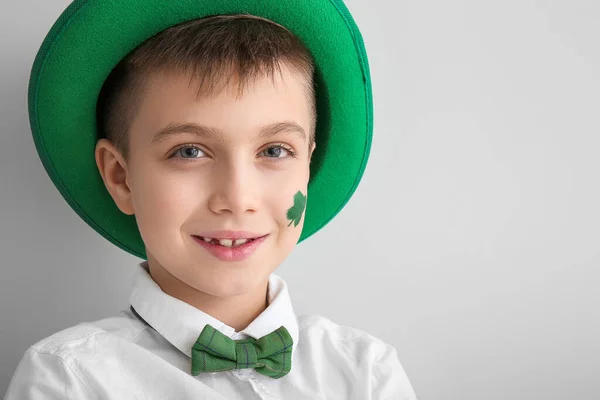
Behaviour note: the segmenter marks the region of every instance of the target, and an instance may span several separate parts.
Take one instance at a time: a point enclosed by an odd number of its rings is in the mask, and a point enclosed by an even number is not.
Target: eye
[[[275,159],[282,159],[288,156],[295,157],[295,152],[288,146],[284,144],[280,143],[280,144],[271,145],[259,153],[265,155],[265,157]]]
[[[182,158],[188,160],[193,160],[199,158],[198,155],[206,156],[206,154],[203,150],[196,146],[190,145],[184,145],[175,150],[172,154],[170,158]]]

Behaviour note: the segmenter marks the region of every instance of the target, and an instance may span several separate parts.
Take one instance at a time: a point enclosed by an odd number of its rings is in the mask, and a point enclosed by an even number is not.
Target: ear
[[[312,157],[312,155],[316,147],[316,142],[313,142],[312,145],[311,149],[309,149],[309,159],[313,158]]]
[[[125,161],[120,153],[110,140],[103,138],[97,141],[95,149],[95,158],[97,166],[107,189],[119,209],[124,213],[128,215],[133,215],[134,211],[131,192],[127,175],[127,166]]]
[[[308,175],[310,178],[310,166],[312,158],[312,156],[316,147],[316,143],[314,142],[313,141],[312,146],[309,150],[309,155],[308,160],[309,158],[308,167]]]

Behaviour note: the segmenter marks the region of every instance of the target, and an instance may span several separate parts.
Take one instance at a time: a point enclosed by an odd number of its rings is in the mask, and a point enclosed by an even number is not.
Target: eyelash
[[[206,152],[196,145],[192,144],[184,144],[175,149],[170,156],[169,159],[180,158],[184,161],[188,162],[192,162],[199,159],[195,158],[191,158],[177,157],[177,153],[181,150],[187,148],[194,148],[206,153]],[[278,147],[283,149],[288,152],[289,157],[296,158],[296,153],[291,147],[284,143],[274,143],[267,146],[262,152],[270,148],[276,148]],[[279,162],[283,160],[288,157],[265,157],[272,162]]]

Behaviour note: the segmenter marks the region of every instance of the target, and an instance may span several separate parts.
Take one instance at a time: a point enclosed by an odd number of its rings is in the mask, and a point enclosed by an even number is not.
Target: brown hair
[[[316,124],[316,103],[313,77],[314,73],[314,61],[308,49],[296,36],[284,27],[270,20],[247,14],[214,16],[188,21],[165,30],[147,40],[123,58],[111,72],[103,85],[98,99],[97,118],[100,136],[111,140],[127,161],[129,153],[128,129],[138,109],[145,82],[151,74],[166,71],[185,74],[199,81],[198,96],[209,96],[217,93],[229,84],[231,78],[235,76],[238,86],[238,96],[242,95],[244,89],[252,80],[266,75],[274,80],[275,69],[281,74],[281,64],[285,65],[295,70],[303,77],[313,122],[309,134],[311,146],[314,139]]]

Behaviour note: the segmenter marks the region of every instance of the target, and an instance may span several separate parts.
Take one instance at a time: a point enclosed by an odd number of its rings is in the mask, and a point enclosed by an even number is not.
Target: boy
[[[416,399],[393,347],[370,335],[317,316],[296,317],[284,280],[273,273],[298,243],[328,222],[341,208],[357,186],[368,155],[371,129],[370,86],[366,59],[358,31],[342,3],[335,1],[274,2],[246,1],[239,7],[189,1],[133,0],[118,2],[83,0],[72,3],[49,34],[33,66],[30,113],[36,145],[47,171],[67,201],[93,228],[120,247],[145,259],[138,267],[129,307],[117,317],[79,324],[40,341],[27,350],[12,379],[5,399]],[[309,42],[309,49],[290,30],[272,20],[286,21]],[[97,37],[103,23],[121,30]],[[335,79],[337,62],[344,68],[345,82]],[[121,60],[107,77],[100,71],[115,64],[110,58]],[[328,29],[346,39],[327,39]],[[93,122],[89,135],[81,133]],[[93,154],[82,152],[93,144]],[[90,171],[90,157],[96,170]]]

